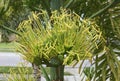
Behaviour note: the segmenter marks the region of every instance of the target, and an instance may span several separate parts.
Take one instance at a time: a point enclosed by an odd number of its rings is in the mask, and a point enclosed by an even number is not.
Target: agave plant
[[[91,58],[93,51],[97,46],[97,43],[100,43],[99,39],[101,38],[101,33],[100,33],[97,25],[93,22],[89,20],[80,20],[80,16],[79,16],[76,14],[69,11],[63,10],[62,9],[60,13],[56,11],[52,12],[52,16],[50,18],[48,15],[46,11],[41,11],[41,13],[37,14],[33,13],[32,16],[29,17],[29,20],[26,20],[21,23],[18,28],[19,34],[21,35],[19,38],[19,48],[18,50],[24,55],[26,60],[37,65],[45,64],[50,67],[53,67],[51,68],[52,74],[50,75],[51,77],[51,81],[58,80],[62,81],[64,80],[63,77],[64,67],[65,65],[69,65],[73,63],[78,62],[81,60],[85,60],[86,59]]]

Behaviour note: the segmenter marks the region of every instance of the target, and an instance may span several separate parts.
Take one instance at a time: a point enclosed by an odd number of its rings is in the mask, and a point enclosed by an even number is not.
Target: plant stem
[[[44,76],[46,80],[46,81],[50,81],[50,79],[47,73],[42,65],[40,65],[41,71],[42,71]]]
[[[18,32],[14,30],[3,25],[1,26],[0,27],[2,27],[4,29],[16,34],[20,36],[21,36]]]
[[[34,77],[35,77],[36,81],[41,81],[41,72],[39,66],[38,66],[34,64],[32,64]]]
[[[60,65],[56,67],[50,67],[50,73],[51,81],[64,81],[64,66],[62,65]]]

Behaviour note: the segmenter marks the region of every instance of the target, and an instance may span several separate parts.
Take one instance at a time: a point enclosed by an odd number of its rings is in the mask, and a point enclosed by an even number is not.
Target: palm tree
[[[105,43],[104,41],[103,44],[100,45],[98,50],[95,50],[95,57],[96,57],[94,61],[95,61],[95,75],[94,80],[99,81],[104,81],[108,79],[110,79],[112,81],[118,81],[120,76],[119,75],[120,69],[119,71],[120,66],[118,58],[119,56],[119,51],[114,51],[115,49],[119,50],[120,49],[119,44],[120,41],[119,36],[120,38],[118,31],[119,33],[119,23],[116,22],[119,22],[119,9],[120,11],[119,7],[120,1],[118,0],[105,0],[101,1],[91,0],[75,0],[77,1],[71,0],[67,0],[66,2],[61,0],[55,0],[58,1],[58,2],[55,3],[54,1],[53,4],[55,4],[62,3],[59,5],[62,6],[64,8],[69,8],[74,11],[81,16],[83,17],[81,18],[88,18],[96,20],[98,25],[99,25],[102,32],[103,32],[102,35],[105,39]],[[49,1],[44,1],[44,3],[47,3],[49,7],[45,7],[46,10],[50,11],[50,8],[53,8],[54,11],[56,5],[52,6],[48,3],[50,3]],[[51,5],[52,3],[53,0],[51,0]],[[101,53],[100,55],[98,54]],[[58,10],[58,7],[57,8]]]
[[[56,11],[51,13],[53,14],[51,16],[48,20],[48,16],[47,12],[43,11],[40,11],[43,13],[38,13],[41,15],[35,14],[33,14],[30,18],[19,25],[18,30],[21,36],[19,38],[20,47],[17,49],[25,56],[26,60],[27,60],[33,64],[40,66],[43,64],[44,64],[50,67],[51,68],[50,71],[51,71],[50,75],[50,79],[46,78],[49,81],[64,81],[64,66],[66,65],[70,65],[70,64],[79,62],[81,60],[87,59],[91,57],[93,50],[97,47],[96,44],[98,40],[100,40],[101,34],[98,29],[97,31],[97,26],[95,23],[88,20],[84,20],[80,21],[80,16],[76,15],[78,14],[72,13],[68,11],[62,10],[59,12]],[[42,17],[43,20],[40,20],[39,16]],[[44,25],[43,26],[43,22],[44,20]]]
[[[120,26],[119,25],[119,19],[120,1],[118,0],[97,0],[99,1],[93,0],[56,0],[56,2],[53,1],[55,0],[40,0],[40,5],[33,8],[39,10],[39,7],[46,10],[47,10],[49,15],[51,15],[51,7],[52,9],[53,10],[58,9],[58,11],[61,6],[64,8],[70,9],[80,15],[82,19],[86,18],[90,18],[91,19],[96,20],[97,24],[98,24],[100,29],[101,29],[102,35],[103,36],[105,40],[99,47],[100,48],[94,51],[94,55],[96,58],[94,59],[95,63],[95,75],[94,80],[99,81],[104,81],[108,79],[108,78],[112,80],[110,81],[118,81],[120,76],[119,75],[120,73],[119,68],[120,66],[118,58],[119,56],[120,44],[119,46],[120,41],[120,37],[119,30]],[[28,1],[32,1],[30,0],[25,0]],[[51,4],[55,4],[54,6]],[[59,5],[57,4],[60,3]],[[29,6],[31,6],[30,4]],[[7,29],[6,27],[5,29]],[[14,32],[13,30],[12,32]],[[99,54],[100,53],[102,54]]]

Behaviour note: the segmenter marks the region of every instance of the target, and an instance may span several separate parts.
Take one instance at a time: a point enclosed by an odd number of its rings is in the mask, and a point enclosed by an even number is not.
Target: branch
[[[21,36],[18,32],[14,30],[3,25],[1,25],[2,28],[9,31],[18,35]]]
[[[109,4],[109,5],[95,13],[91,16],[88,18],[90,19],[95,17],[99,15],[104,12],[111,7],[119,3],[118,1],[114,0]]]
[[[71,4],[73,1],[74,0],[69,0],[67,1],[66,2],[66,6],[65,4],[64,8],[68,8]]]

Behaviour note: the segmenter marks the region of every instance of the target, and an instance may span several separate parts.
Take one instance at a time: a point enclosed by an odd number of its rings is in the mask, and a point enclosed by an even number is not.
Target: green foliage
[[[15,1],[17,0],[1,0],[0,3],[0,19],[1,17],[0,24],[0,30],[3,30],[1,31],[2,35],[2,41],[5,42],[10,42],[8,41],[9,39],[8,40],[10,33],[11,35],[11,32],[7,30],[8,29],[9,29],[13,31],[14,30],[16,29],[18,25],[22,20],[26,18],[26,14],[27,14],[29,13],[25,11],[27,11],[24,7],[23,9],[23,4],[21,0]],[[7,28],[6,31],[5,28]]]
[[[107,78],[111,78],[111,81],[116,81],[116,75],[120,75],[116,72],[113,71],[119,71],[119,66],[118,59],[120,52],[119,53],[120,47],[120,32],[119,34],[120,28],[119,22],[120,16],[119,17],[120,7],[120,1],[118,0],[56,0],[56,2],[53,0],[33,0],[35,1],[29,0],[24,0],[22,1],[26,1],[28,6],[30,10],[37,11],[35,10],[39,11],[41,8],[47,10],[50,16],[51,14],[51,4],[55,3],[54,5],[53,6],[55,9],[60,7],[55,4],[59,2],[60,2],[61,7],[64,8],[70,9],[80,15],[81,15],[82,19],[91,17],[94,18],[102,33],[101,35],[105,38],[105,41],[102,42],[102,45],[98,40],[97,44],[99,44],[97,50],[95,50],[95,57],[96,57],[94,61],[95,61],[95,65],[96,75],[97,76],[93,77],[99,81],[103,81],[109,79]],[[39,19],[45,21],[40,23],[45,27],[48,25],[49,28],[50,26],[50,30],[53,26],[52,25],[54,21],[50,21],[48,15],[45,15],[46,18]],[[64,52],[65,49],[70,50],[68,49],[72,49],[72,45],[70,42],[71,45],[68,45],[68,47],[65,46],[60,49],[57,48],[60,46],[56,47],[58,52]],[[58,38],[63,36],[64,39],[64,34],[59,34],[61,35],[53,37],[49,38],[48,36],[48,39],[51,39],[51,41],[56,37],[59,39],[61,38]],[[64,59],[62,54],[60,54],[60,58],[60,59]],[[73,58],[72,55],[68,57],[70,58],[68,59],[73,59],[74,55],[73,54]],[[96,15],[95,14],[99,12],[101,11],[103,11],[102,12]],[[45,59],[50,57],[45,56]],[[108,5],[113,5],[108,7],[107,7]],[[45,34],[42,38],[43,40],[44,38]],[[59,56],[57,57],[54,58],[59,58]],[[79,56],[75,56],[76,58]],[[21,10],[23,9],[18,8]],[[117,49],[117,51],[114,50]],[[66,55],[68,55],[67,52]],[[113,58],[110,57],[114,57],[115,58]],[[34,6],[32,5],[35,4]],[[33,18],[33,20],[32,23],[34,20]],[[57,39],[56,41],[58,42]],[[79,54],[74,54],[77,55]],[[38,58],[40,57],[35,57]],[[4,0],[0,0],[2,1]],[[12,18],[14,18],[13,16]],[[16,19],[18,19],[17,17]],[[70,35],[72,35],[71,33]],[[70,43],[66,43],[68,44]],[[112,62],[112,66],[111,64]],[[108,68],[109,66],[109,70]],[[111,72],[111,76],[110,74]],[[31,8],[33,9],[30,9]],[[37,27],[37,24],[36,25]],[[47,46],[46,47],[47,49]],[[106,71],[108,72],[105,72]]]
[[[20,66],[16,67],[6,66],[0,66],[0,73],[3,74],[10,74],[11,72],[11,70],[15,72],[13,73],[19,74],[19,70],[17,69],[24,69],[28,70],[28,74],[32,74],[32,70],[33,71],[31,67],[18,67]]]
[[[120,42],[119,37],[120,37],[118,32],[120,27],[118,26],[120,25],[115,23],[119,22],[119,11],[118,13],[120,7],[119,4],[120,6],[119,2],[115,4],[113,2],[112,6],[104,12],[97,17],[96,18],[97,22],[100,27],[100,28],[103,33],[102,33],[106,41],[107,42],[104,42],[101,46],[100,45],[98,50],[96,50],[95,55],[96,53],[95,60],[95,78],[94,76],[95,81],[105,81],[109,79],[111,81],[119,81],[120,77],[119,74],[120,76],[120,65],[118,57],[119,59],[119,52],[120,51],[116,52],[116,48],[118,50],[120,50],[119,43]],[[110,1],[106,3],[110,4],[112,3],[112,2],[113,1]],[[115,1],[116,3],[116,0]]]
[[[99,39],[101,34],[96,28],[98,28],[98,27],[95,23],[88,20],[84,20],[80,21],[80,17],[77,14],[73,13],[68,14],[69,11],[61,10],[61,14],[55,11],[56,12],[52,12],[52,16],[48,19],[49,17],[45,11],[42,11],[42,13],[39,13],[40,15],[33,13],[33,15],[27,20],[23,22],[19,25],[18,30],[20,32],[21,36],[19,40],[20,46],[19,51],[23,54],[24,54],[27,60],[33,63],[37,63],[41,64],[43,60],[48,62],[53,58],[58,58],[59,55],[61,55],[60,59],[63,58],[61,63],[66,64],[64,65],[71,64],[75,60],[80,61],[78,60],[83,60],[87,58],[90,58],[92,54],[91,54],[93,50],[94,49],[98,46],[96,46],[97,42],[95,42]],[[42,19],[43,19],[43,21],[39,20]],[[41,18],[37,17],[40,16]]]
[[[0,30],[1,28],[1,24],[4,24],[3,18],[4,20],[7,19],[6,16],[8,17],[9,16],[11,12],[10,13],[9,10],[10,12],[9,4],[9,0],[3,1],[5,0],[1,0],[0,3],[0,19],[1,17],[0,24]],[[2,33],[4,33],[4,35],[2,35],[3,40],[7,41],[8,40],[7,33],[5,33],[6,31],[7,30],[3,30]],[[8,11],[9,12],[8,14],[7,11]]]
[[[100,53],[98,57],[98,55],[94,58],[96,59],[95,64],[95,78],[93,78],[97,81],[101,80],[106,81],[108,79],[110,79],[110,81],[119,81],[120,75],[119,77],[120,67],[120,63],[118,59],[118,56],[116,55],[111,47],[104,47],[103,50],[105,51],[101,51],[101,55]]]
[[[94,77],[94,73],[95,73],[94,67],[85,67],[83,71],[83,72],[87,78],[88,81],[92,81],[93,77]]]
[[[28,73],[30,72],[29,69],[28,70],[25,66],[24,68],[19,68],[18,67],[17,72],[16,74],[16,70],[12,69],[10,71],[10,75],[8,77],[6,74],[7,80],[8,81],[36,81],[32,75]]]
[[[27,20],[23,22],[19,25],[18,30],[20,35],[19,40],[18,50],[24,55],[26,60],[37,65],[45,64],[51,67],[55,72],[54,71],[51,75],[50,73],[51,77],[52,80],[56,80],[58,76],[58,74],[55,74],[58,67],[56,66],[68,65],[75,62],[75,61],[80,62],[78,61],[86,59],[91,58],[91,57],[93,50],[97,48],[97,43],[100,43],[99,40],[101,38],[101,34],[99,31],[98,27],[94,22],[87,20],[80,20],[80,16],[77,15],[77,14],[70,12],[72,11],[61,10],[61,12],[54,11],[51,16],[50,18],[46,11],[40,11],[42,12],[37,14],[33,13],[30,17],[29,15],[29,20]],[[62,74],[59,76],[63,76],[63,72]],[[64,72],[64,67],[61,71],[63,70]],[[53,75],[54,73],[56,76],[56,77]],[[46,72],[45,75],[46,76],[47,76]]]
[[[119,16],[120,18],[120,11],[119,13],[120,8],[120,4],[117,4],[117,6],[113,8],[112,8],[109,10],[110,16],[111,25],[113,29],[113,31],[117,36],[119,40],[120,38],[120,31],[119,33],[120,29],[120,25],[119,20],[120,22]]]
[[[26,8],[32,10],[30,11],[35,11],[40,10],[38,9],[42,6],[40,4],[41,0],[33,0],[35,1],[27,0],[22,0],[24,8],[25,6]]]
[[[41,64],[40,67],[43,74],[46,79],[46,81],[50,81],[50,79],[48,75],[48,70],[47,72]],[[49,72],[50,72],[50,71],[49,70]]]
[[[14,48],[15,44],[15,42],[10,42],[12,43],[0,43],[0,49],[4,49],[4,48],[6,49],[9,48],[7,49]]]
[[[7,13],[6,12],[9,8],[8,9],[9,1],[10,0],[3,1],[5,0],[1,0],[0,3],[0,17],[4,15],[3,14]]]

